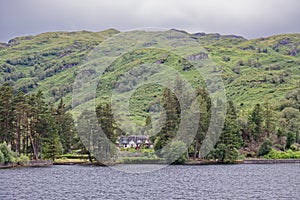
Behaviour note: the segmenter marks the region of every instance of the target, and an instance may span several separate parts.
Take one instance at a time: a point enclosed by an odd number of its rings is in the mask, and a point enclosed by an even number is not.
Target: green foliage
[[[63,99],[61,99],[59,104],[55,110],[52,110],[55,119],[56,127],[58,134],[63,150],[64,153],[68,153],[72,151],[71,150],[72,146],[76,143],[75,139],[76,135],[76,133],[74,121],[70,113],[67,112],[64,104]]]
[[[0,164],[3,164],[5,161],[4,155],[0,150]]]
[[[289,150],[285,152],[281,151],[277,151],[273,149],[268,153],[268,154],[264,156],[264,158],[269,159],[300,159],[300,151],[297,151],[295,152],[291,150]]]
[[[292,144],[290,147],[290,151],[291,150],[295,152],[299,150],[298,146],[296,144]]]
[[[295,143],[294,142],[296,141],[296,135],[294,133],[290,132],[288,132],[286,142],[286,149],[290,149],[291,145]]]
[[[137,157],[126,157],[119,160],[120,163],[129,164],[146,164],[150,163],[148,164],[159,163],[163,163],[164,160],[160,158],[153,158]]]
[[[154,148],[157,154],[157,156],[161,157],[163,156],[163,152],[161,152],[161,149],[168,145],[177,132],[180,120],[180,106],[178,101],[175,95],[172,91],[167,88],[164,90],[163,99],[163,104],[166,114],[166,120],[165,124],[160,132],[159,132],[154,144]]]
[[[163,156],[167,163],[178,164],[183,164],[186,160],[185,153],[187,150],[185,143],[184,143],[180,141],[172,141],[169,145],[164,148],[162,152]]]
[[[156,137],[156,138],[154,142],[154,145],[153,146],[157,156],[160,157],[162,157],[161,150],[163,148],[162,144],[162,140],[160,136]]]
[[[293,89],[299,77],[298,61],[299,55],[293,55],[288,52],[295,52],[295,48],[299,42],[300,38],[299,34],[294,34],[278,35],[262,39],[247,40],[241,37],[229,38],[226,36],[210,34],[206,34],[203,36],[190,35],[194,38],[207,50],[206,54],[214,60],[214,66],[218,66],[218,70],[222,68],[222,75],[226,88],[227,93],[234,99],[237,105],[243,104],[249,108],[264,99],[271,99],[272,103],[276,102],[284,96],[287,90]],[[101,43],[104,39],[120,32],[112,29],[96,33],[84,31],[67,33],[68,32],[59,32],[45,33],[35,36],[14,38],[6,47],[1,48],[0,53],[0,83],[11,82],[15,90],[21,89],[24,93],[41,90],[45,91],[45,96],[48,101],[59,103],[60,99],[64,97],[67,109],[71,104],[71,86],[77,73],[78,68],[91,50]],[[165,55],[168,50],[167,48],[165,52],[140,50],[135,52],[131,52],[123,58],[117,61],[108,69],[107,78],[103,83],[103,87],[108,87],[108,80],[114,80],[127,69],[137,65],[137,63],[155,63],[157,60],[174,67],[190,81],[196,86],[200,86],[198,80],[194,78],[195,70],[188,68],[190,70],[185,70],[189,64],[181,59],[181,63],[175,62],[179,59],[174,55],[160,56]],[[133,70],[138,72],[131,76],[129,80],[121,81],[120,89],[126,91],[128,87],[133,87],[138,80],[139,73],[146,74],[149,78],[153,72],[145,70]],[[144,113],[134,113],[133,118],[143,124],[143,117],[137,117]],[[144,97],[136,110],[142,110],[147,98]],[[288,39],[289,43],[283,46],[281,41],[286,41]],[[151,88],[149,94],[157,93]],[[235,68],[237,64],[241,68]],[[90,71],[91,75],[96,72]],[[274,89],[275,83],[278,86]],[[268,92],[273,89],[273,93]]]
[[[43,94],[40,90],[37,93],[25,94],[21,91],[14,93],[11,86],[5,84],[1,86],[0,95],[0,110],[2,118],[0,116],[0,142],[7,142],[14,145],[11,146],[12,151],[15,151],[18,156],[24,153],[27,157],[30,154],[34,159],[38,160],[41,156],[42,151],[47,152],[50,148],[56,154],[61,154],[60,142],[63,144],[64,151],[69,151],[74,143],[74,138],[76,138],[74,122],[70,114],[66,112],[63,101],[55,109],[53,104],[48,105],[45,103]],[[49,148],[50,143],[55,143],[55,148],[60,150],[54,150],[53,144]]]
[[[267,138],[265,138],[262,144],[259,148],[258,152],[258,156],[263,156],[269,153],[272,149],[272,142]]]
[[[101,128],[109,140],[114,143],[119,135],[115,134],[116,133],[117,133],[116,123],[114,119],[112,111],[111,104],[105,104],[102,106],[103,105],[98,105],[96,109],[97,117],[101,126]]]
[[[217,142],[214,153],[216,159],[217,159],[221,162],[230,163],[234,163],[234,161],[238,159],[239,154],[238,150],[241,146],[242,144],[242,140],[239,127],[236,120],[237,120],[237,114],[234,105],[232,101],[228,101],[227,110],[227,114],[225,120],[225,124],[218,142]]]
[[[237,149],[232,145],[218,144],[214,151],[214,157],[218,159],[220,161],[218,162],[229,163],[235,163],[235,162],[239,157],[239,153]]]
[[[98,45],[105,39],[119,33],[115,29],[94,33],[85,31],[68,33],[64,32],[45,33],[35,36],[14,38],[7,46],[0,49],[0,142],[6,142],[13,145],[11,150],[16,151],[18,155],[24,154],[32,156],[37,160],[42,151],[47,153],[46,157],[70,152],[74,148],[84,148],[76,133],[74,123],[68,110],[71,104],[72,85],[79,67],[90,51]],[[286,148],[290,148],[292,144],[300,142],[299,130],[300,108],[299,94],[300,88],[297,84],[299,80],[299,54],[295,48],[300,40],[300,34],[289,34],[273,36],[266,38],[249,40],[239,37],[232,38],[216,34],[205,34],[201,36],[191,35],[208,53],[202,52],[203,65],[210,66],[209,73],[219,72],[222,77],[228,97],[233,100],[239,112],[235,111],[233,101],[229,107],[224,126],[219,143],[214,147],[218,155],[213,155],[222,161],[233,160],[236,156],[236,150],[242,148],[248,148],[251,153],[256,152],[265,137],[274,138],[276,127],[279,145],[284,147],[283,137],[287,136],[287,144]],[[130,52],[118,58],[107,69],[101,78],[96,98],[98,119],[109,139],[114,142],[118,136],[126,134],[119,129],[112,118],[109,98],[111,88],[115,88],[120,97],[128,95],[130,90],[135,89],[139,83],[159,74],[165,75],[172,80],[167,70],[159,66],[163,64],[171,66],[196,88],[203,88],[207,84],[211,84],[209,79],[205,83],[186,59],[170,53],[168,49],[162,50],[146,48]],[[157,113],[159,109],[154,105],[159,104],[166,110],[166,124],[156,138],[151,133],[156,131],[150,129],[132,130],[150,135],[156,152],[162,156],[160,150],[169,144],[178,129],[180,106],[174,92],[157,85],[150,84],[145,87],[140,87],[132,97],[130,103],[130,118],[139,125],[151,124],[150,112]],[[200,150],[209,125],[211,103],[209,98],[210,94],[200,91],[198,97],[200,104],[201,118],[197,134],[193,143],[194,158],[202,156]],[[88,141],[84,141],[89,151],[102,145],[91,142],[97,136],[90,130],[96,127],[87,127],[89,123],[83,120],[85,124],[80,124],[86,135],[91,133]],[[83,102],[85,106],[90,103],[91,96],[84,96],[82,100],[73,102],[75,106]],[[86,71],[91,75],[95,75],[96,71],[91,69]],[[244,123],[236,123],[238,114]],[[204,60],[211,57],[214,63],[209,63]],[[270,105],[278,106],[277,114]],[[268,106],[261,103],[269,99]],[[147,68],[146,66],[154,63],[158,64]],[[26,137],[28,145],[20,145],[25,143]],[[203,67],[203,73],[208,74]],[[129,76],[122,78],[124,74]]]
[[[30,160],[28,156],[24,155],[21,155],[17,160],[17,161],[20,165],[24,166],[28,165]]]
[[[225,157],[224,162],[227,163],[235,163],[235,162],[240,156],[239,157],[239,153],[238,149],[231,147],[233,146],[228,146],[230,147],[227,147],[227,152],[225,152]]]
[[[251,124],[252,122],[253,127],[252,134],[253,132],[254,140],[257,141],[258,141],[259,137],[260,137],[262,132],[263,116],[263,111],[260,104],[256,104],[251,114],[249,120]]]
[[[72,154],[71,153],[67,154],[63,154],[56,157],[58,158],[65,159],[76,159],[85,160],[89,159],[89,155],[83,154],[78,154],[80,155],[76,154]]]
[[[59,139],[59,137],[57,133],[56,132],[52,132],[48,137],[45,143],[44,148],[43,154],[45,159],[52,159],[54,162],[58,155],[62,154],[62,145]]]
[[[1,158],[0,159],[3,161],[1,162],[5,164],[9,163],[12,163],[14,159],[12,151],[11,151],[5,142],[1,144],[0,145],[0,151],[2,155],[0,155]]]

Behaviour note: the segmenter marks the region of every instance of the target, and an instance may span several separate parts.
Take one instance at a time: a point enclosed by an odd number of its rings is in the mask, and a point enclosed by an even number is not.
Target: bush
[[[165,159],[167,163],[174,164],[183,164],[186,160],[185,153],[187,149],[185,143],[184,143],[180,141],[177,141],[173,142],[169,145],[165,147],[162,152],[163,156]]]
[[[299,150],[296,144],[294,144],[290,146],[290,150],[294,151],[295,152]]]
[[[285,152],[279,151],[275,151],[277,150],[272,149],[268,154],[264,156],[264,158],[269,159],[300,159],[300,151],[295,152],[291,150],[289,150]]]
[[[278,151],[277,151],[273,149],[268,153],[268,154],[264,156],[264,158],[269,159],[278,159],[279,157]]]
[[[0,151],[0,164],[3,164],[5,161],[3,153]]]
[[[280,150],[284,151],[284,145],[279,144],[275,144],[274,147]]]
[[[222,57],[223,61],[228,62],[231,60],[229,56],[224,56]]]
[[[234,163],[239,157],[239,153],[237,149],[235,148],[231,148],[231,150],[227,151],[225,157],[224,162],[227,163]]]
[[[14,158],[13,159],[13,154],[9,148],[8,147],[6,143],[4,141],[4,143],[0,145],[0,152],[2,152],[3,156],[4,164],[11,163],[12,163]]]
[[[24,155],[21,155],[18,159],[18,163],[23,166],[26,165],[28,165],[30,160],[29,160],[28,156]]]
[[[258,153],[259,156],[263,156],[268,154],[272,149],[272,142],[267,138],[265,138],[263,143],[262,144],[259,148]]]
[[[294,143],[296,139],[296,134],[292,133],[293,132],[288,132],[286,142],[286,149],[290,149],[291,145],[294,144]]]

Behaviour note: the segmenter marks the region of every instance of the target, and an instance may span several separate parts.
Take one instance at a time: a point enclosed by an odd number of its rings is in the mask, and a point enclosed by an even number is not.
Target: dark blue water
[[[134,174],[126,173],[109,168],[98,167],[70,166],[55,166],[48,168],[25,168],[0,170],[0,200],[17,199],[50,199],[138,199],[226,199],[230,200],[235,199],[300,199],[300,164],[284,164],[282,165],[226,165],[204,166],[170,166],[153,172],[138,174]]]

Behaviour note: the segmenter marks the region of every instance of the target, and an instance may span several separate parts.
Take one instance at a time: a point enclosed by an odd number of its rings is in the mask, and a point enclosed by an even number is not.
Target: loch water
[[[168,199],[226,199],[230,200],[239,199],[300,199],[300,164],[292,164],[259,165],[218,165],[196,166],[168,166],[158,170],[145,173],[129,173],[121,171],[108,167],[84,166],[75,165],[73,166],[56,166],[41,168],[19,168],[0,170],[0,199],[5,200],[22,199],[26,200],[43,199],[47,200],[68,199],[149,199],[163,200]]]

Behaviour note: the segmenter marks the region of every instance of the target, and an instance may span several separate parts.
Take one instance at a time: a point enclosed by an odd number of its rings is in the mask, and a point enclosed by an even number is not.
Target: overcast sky
[[[300,33],[300,0],[187,0],[0,0],[0,41],[8,42],[6,41],[17,36],[30,35],[51,31],[66,31],[83,30],[98,31],[110,28],[114,28],[122,31],[135,29],[139,29],[144,27],[171,28],[181,29],[191,32],[216,32],[224,34],[234,34],[241,35],[248,38],[262,37],[282,33]]]

